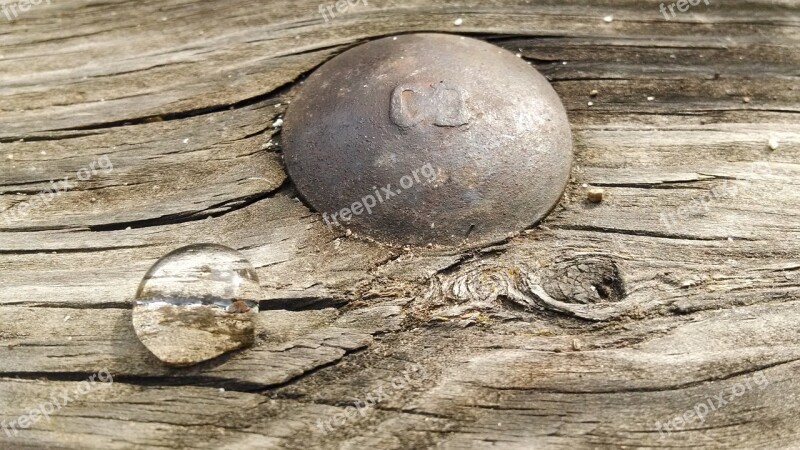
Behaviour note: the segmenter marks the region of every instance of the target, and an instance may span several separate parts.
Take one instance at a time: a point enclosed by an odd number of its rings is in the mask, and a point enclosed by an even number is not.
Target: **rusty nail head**
[[[309,76],[286,114],[283,131],[285,164],[300,194],[322,215],[325,223],[355,231],[392,245],[425,245],[430,242],[447,245],[496,240],[532,225],[544,218],[557,205],[569,179],[573,156],[571,134],[566,113],[555,91],[538,71],[508,51],[479,40],[444,34],[414,34],[385,38],[357,46],[330,60]]]

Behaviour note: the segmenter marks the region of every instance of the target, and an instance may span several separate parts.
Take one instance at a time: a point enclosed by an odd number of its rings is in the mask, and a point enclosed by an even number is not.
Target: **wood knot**
[[[512,265],[480,263],[469,267],[464,267],[454,273],[436,277],[426,293],[414,301],[412,314],[418,321],[456,321],[460,323],[473,323],[483,318],[523,318],[538,311],[547,310],[591,320],[605,320],[618,314],[623,309],[620,305],[626,294],[622,273],[614,260],[603,255],[574,255],[563,257],[545,265],[537,264],[532,267],[518,263]]]
[[[489,266],[472,269],[452,279],[444,281],[444,291],[448,297],[459,302],[468,301],[476,301],[481,302],[494,301],[499,296],[506,296],[510,293],[517,290],[520,282],[520,270],[514,267],[510,268],[495,266]]]
[[[610,257],[590,255],[567,258],[556,261],[551,265],[542,269],[539,275],[543,289],[555,300],[567,303],[590,304],[608,302],[618,302],[626,296],[625,286],[616,263]]]
[[[544,266],[530,267],[522,264],[508,265],[484,263],[457,271],[456,273],[438,276],[423,296],[416,299],[412,307],[414,316],[420,320],[449,321],[453,320],[469,322],[479,316],[506,318],[524,316],[538,311],[547,310],[591,320],[604,320],[617,315],[624,309],[619,305],[626,295],[625,285],[619,267],[611,258],[600,255],[577,255],[556,260]]]

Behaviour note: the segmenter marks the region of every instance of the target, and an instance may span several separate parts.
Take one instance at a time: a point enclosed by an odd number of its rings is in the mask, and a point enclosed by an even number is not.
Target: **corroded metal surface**
[[[572,161],[571,135],[566,113],[555,91],[541,74],[515,55],[483,41],[445,34],[412,34],[378,40],[353,48],[323,65],[305,81],[287,114],[283,132],[286,167],[298,190],[331,227],[338,225],[388,243],[423,245],[429,243],[449,245],[498,239],[536,223],[549,213],[561,197],[569,178]]]

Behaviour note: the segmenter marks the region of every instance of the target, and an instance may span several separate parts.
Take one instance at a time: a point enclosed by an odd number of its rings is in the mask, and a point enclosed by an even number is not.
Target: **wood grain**
[[[7,448],[464,448],[797,448],[800,402],[798,328],[800,321],[800,121],[800,4],[796,0],[703,2],[667,21],[654,3],[635,1],[468,1],[370,0],[326,22],[313,1],[72,0],[45,2],[9,21],[0,13],[0,405],[0,421],[18,426],[0,430],[0,447]],[[549,78],[567,107],[574,134],[576,162],[570,186],[558,208],[541,224],[492,245],[449,248],[396,249],[329,229],[298,197],[282,166],[280,128],[272,124],[285,113],[307,73],[347,48],[380,36],[434,30],[478,37],[519,54]],[[131,325],[131,299],[142,276],[157,259],[177,247],[210,241],[239,249],[255,264],[265,293],[255,347],[180,371],[162,365],[137,341]],[[104,369],[114,381],[81,396],[22,430],[19,418]],[[666,433],[658,428],[722,393],[729,402]],[[594,205],[584,200],[589,187],[605,188],[604,202]],[[38,194],[67,177],[69,188],[51,198]]]

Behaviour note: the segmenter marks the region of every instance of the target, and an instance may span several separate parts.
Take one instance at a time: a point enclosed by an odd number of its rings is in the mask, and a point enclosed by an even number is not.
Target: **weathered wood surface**
[[[800,300],[800,188],[800,3],[795,0],[702,2],[667,22],[652,1],[616,0],[587,5],[580,1],[370,1],[325,24],[315,1],[55,1],[32,7],[11,23],[0,14],[0,355],[0,420],[9,423],[106,368],[114,383],[90,391],[14,436],[0,430],[1,448],[619,448],[800,448]],[[285,111],[305,73],[347,48],[375,37],[414,31],[456,32],[481,37],[520,54],[548,77],[566,105],[573,127],[577,163],[569,190],[558,209],[540,225],[492,246],[459,249],[392,249],[329,231],[297,197],[281,166],[280,132],[271,125]],[[155,260],[174,248],[197,242],[217,242],[242,250],[256,266],[266,292],[257,347],[192,368],[179,370],[163,367],[138,343],[131,326],[131,300],[141,276]],[[664,434],[656,426],[709,401],[714,405],[704,417]],[[46,204],[33,200],[50,182],[68,177],[72,186]],[[605,187],[608,196],[601,205],[586,204],[584,184]],[[79,181],[80,170],[94,164],[97,174]],[[381,397],[363,414],[351,406]]]

